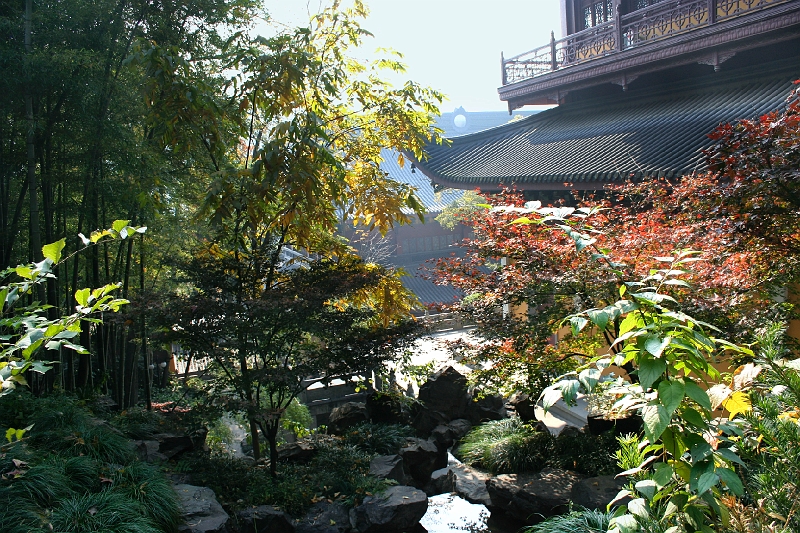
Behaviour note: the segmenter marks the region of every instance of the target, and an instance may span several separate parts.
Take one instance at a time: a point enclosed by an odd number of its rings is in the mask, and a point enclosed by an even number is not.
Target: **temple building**
[[[553,108],[484,132],[453,138],[449,146],[430,146],[428,159],[414,165],[438,187],[492,191],[508,185],[526,191],[526,195],[546,202],[569,196],[571,190],[602,190],[606,184],[655,176],[676,177],[705,168],[702,150],[712,143],[708,136],[719,124],[757,116],[781,106],[800,73],[800,0],[561,0],[563,38],[557,39],[551,34],[549,42],[528,52],[502,59],[502,85],[498,90],[500,99],[508,104],[509,112],[529,105],[556,104]]]

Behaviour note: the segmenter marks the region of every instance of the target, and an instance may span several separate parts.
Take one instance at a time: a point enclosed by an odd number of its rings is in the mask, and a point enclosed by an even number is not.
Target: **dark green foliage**
[[[133,439],[139,439],[143,440],[152,439],[153,435],[162,432],[165,421],[164,417],[160,412],[155,410],[149,411],[145,409],[137,408],[132,408],[124,411],[111,419],[111,425],[123,432],[125,435]]]
[[[568,514],[552,517],[541,523],[523,529],[523,533],[605,533],[608,529],[609,523],[613,515],[609,512],[587,509],[577,509],[569,512]]]
[[[51,519],[53,530],[60,533],[87,533],[91,532],[106,533],[162,533],[146,516],[141,513],[137,505],[131,505],[131,501],[124,495],[110,491],[103,491],[98,493],[92,493],[80,496],[75,496],[64,501],[53,512]]]
[[[268,468],[260,465],[253,466],[242,460],[216,455],[195,455],[185,460],[184,469],[191,474],[192,483],[207,486],[213,489],[224,506],[230,509],[244,506],[267,504],[274,505],[295,516],[302,514],[311,504],[313,500],[321,498],[340,501],[346,505],[356,505],[364,496],[378,492],[386,488],[389,482],[368,476],[369,464],[374,454],[345,443],[343,439],[332,437],[317,437],[315,444],[319,452],[306,464],[285,463],[281,465],[280,474],[273,479]]]
[[[170,532],[176,529],[180,516],[176,495],[162,474],[150,466],[133,460],[131,443],[112,428],[69,399],[57,397],[46,399],[29,398],[30,403],[23,411],[35,424],[22,440],[5,444],[0,449],[0,468],[5,475],[0,481],[0,531],[6,533],[51,531],[60,532]]]
[[[777,325],[772,325],[757,339],[761,349],[757,361],[762,367],[762,386],[752,393],[753,410],[745,416],[750,426],[751,438],[744,440],[741,454],[748,467],[744,478],[751,500],[770,517],[765,521],[777,520],[778,524],[792,531],[800,531],[800,493],[797,482],[800,477],[800,407],[800,365],[797,359],[787,364],[786,359],[792,357],[783,345],[784,329]]]
[[[495,473],[517,473],[529,471],[538,471],[547,466],[571,470],[590,476],[594,476],[618,472],[613,455],[618,445],[612,433],[596,436],[583,433],[573,434],[569,433],[555,437],[546,432],[537,431],[517,418],[510,418],[486,423],[473,429],[462,441],[456,452],[459,458],[468,464],[480,467]]]
[[[488,422],[472,429],[465,437],[458,448],[459,458],[469,464],[480,467],[495,473],[512,473],[539,470],[547,465],[548,454],[552,447],[553,439],[549,433],[539,432],[516,417]]]
[[[414,430],[408,426],[396,424],[378,424],[366,422],[355,426],[348,431],[343,437],[346,443],[356,447],[364,452],[383,455],[397,453],[404,443],[406,438],[414,436]]]
[[[143,513],[155,522],[164,531],[174,530],[179,524],[180,511],[175,494],[170,483],[159,471],[150,465],[139,462],[133,462],[121,468],[114,469],[111,473],[112,485],[114,492],[132,501],[138,502],[141,506]]]

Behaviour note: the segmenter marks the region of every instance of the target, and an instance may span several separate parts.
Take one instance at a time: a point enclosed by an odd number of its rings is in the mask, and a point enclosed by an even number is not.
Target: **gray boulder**
[[[304,440],[293,443],[289,443],[279,446],[277,451],[279,460],[304,463],[311,459],[317,452],[316,447],[309,441]]]
[[[521,392],[516,392],[507,400],[507,405],[509,409],[514,411],[520,419],[527,422],[529,421],[536,420],[535,413],[535,399],[531,398],[527,393]]]
[[[415,407],[411,425],[414,428],[416,435],[422,438],[429,438],[436,427],[448,424],[450,420],[449,416],[442,412],[417,404]]]
[[[514,518],[530,524],[540,521],[542,517],[547,517],[564,513],[568,511],[573,486],[582,478],[573,472],[550,468],[546,468],[535,474],[513,474],[499,475],[490,479],[487,486],[493,507],[501,509]]]
[[[461,497],[471,503],[484,505],[487,507],[492,507],[492,501],[487,488],[487,481],[491,478],[490,474],[479,471],[464,464],[457,464],[450,467],[455,476],[455,487],[454,491]]]
[[[158,443],[158,453],[164,456],[168,459],[173,459],[186,452],[194,450],[197,446],[196,443],[200,440],[204,441],[204,437],[200,439],[200,437],[194,439],[187,435],[183,434],[162,433],[152,436]]]
[[[431,475],[430,480],[424,489],[428,497],[446,493],[451,493],[455,491],[456,479],[455,474],[449,466],[435,471]]]
[[[499,420],[507,417],[507,414],[503,397],[498,395],[490,395],[492,396],[475,397],[471,397],[468,402],[466,408],[466,418],[474,425],[491,420]]]
[[[174,485],[174,489],[178,496],[184,523],[177,529],[181,532],[196,533],[224,533],[228,531],[227,526],[229,517],[217,500],[213,491],[209,488],[183,484]]]
[[[451,448],[456,441],[468,433],[472,425],[467,419],[457,419],[445,424],[441,424],[435,427],[431,433],[430,438],[436,442],[440,447],[447,449]]]
[[[295,524],[295,533],[344,533],[350,531],[351,527],[348,510],[336,503],[320,502],[310,508],[306,515]]]
[[[376,457],[371,460],[369,474],[380,479],[391,479],[396,481],[400,485],[405,484],[406,476],[404,469],[404,465],[403,458],[398,455],[385,455]]]
[[[158,463],[167,461],[168,457],[159,451],[160,443],[155,440],[136,440],[134,443],[138,458],[142,461],[152,463]]]
[[[269,505],[263,505],[240,511],[236,513],[237,524],[239,533],[294,533],[295,529],[292,518],[285,513]]]
[[[427,510],[428,504],[427,497],[423,491],[406,486],[392,486],[382,495],[366,497],[361,504],[350,512],[351,525],[361,533],[397,533],[410,530],[417,525]]]
[[[434,409],[444,415],[447,421],[464,417],[468,402],[467,393],[467,378],[450,366],[435,375],[419,388],[418,400],[430,409]]]
[[[412,439],[408,439],[407,444],[400,450],[399,454],[403,460],[404,470],[406,474],[412,478],[414,486],[424,488],[430,480],[431,475],[434,471],[447,466],[447,454],[446,450],[441,450],[432,440]]]
[[[329,431],[334,434],[342,434],[352,427],[368,420],[368,413],[365,404],[360,402],[348,402],[333,409],[330,414],[328,424]]]
[[[579,480],[573,487],[571,493],[571,499],[574,504],[591,509],[605,510],[609,503],[615,499],[620,490],[624,489],[625,479],[608,475]],[[618,502],[619,505],[627,502]]]

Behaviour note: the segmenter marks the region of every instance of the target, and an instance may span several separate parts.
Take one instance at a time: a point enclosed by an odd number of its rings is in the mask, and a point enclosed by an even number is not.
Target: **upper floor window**
[[[579,25],[580,29],[586,29],[608,21],[612,20],[614,16],[614,0],[581,0],[580,4],[581,8],[579,12],[582,17]]]

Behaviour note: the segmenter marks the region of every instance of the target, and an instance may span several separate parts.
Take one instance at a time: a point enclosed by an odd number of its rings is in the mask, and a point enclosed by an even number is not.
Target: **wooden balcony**
[[[711,65],[715,68],[738,51],[800,36],[800,0],[667,0],[627,14],[617,13],[615,19],[557,40],[551,35],[550,43],[519,55],[502,59],[502,86],[499,90],[501,100],[508,101],[511,108],[538,103],[558,103],[566,92],[596,84],[612,82],[624,86],[641,74],[685,63],[697,62]]]

